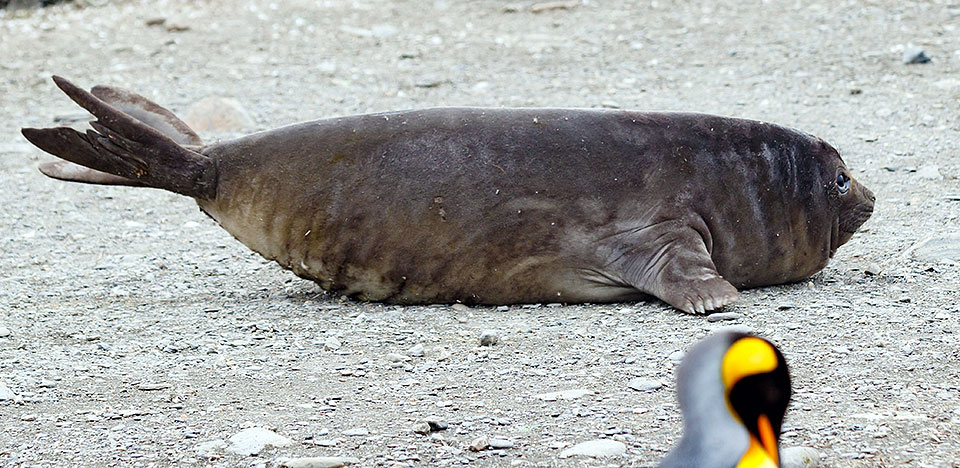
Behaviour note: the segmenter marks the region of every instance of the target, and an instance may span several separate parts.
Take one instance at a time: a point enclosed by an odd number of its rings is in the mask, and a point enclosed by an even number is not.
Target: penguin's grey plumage
[[[678,370],[677,385],[678,397],[684,423],[684,431],[681,440],[662,461],[658,468],[734,468],[746,466],[766,466],[742,463],[751,443],[751,436],[746,426],[733,414],[728,392],[722,376],[724,359],[733,344],[752,335],[731,331],[721,331],[704,339],[689,350]],[[776,416],[776,435],[779,436],[779,421],[783,420],[781,414]],[[776,390],[785,393],[789,400],[789,388]],[[783,358],[775,351],[780,362]],[[778,372],[786,372],[785,366]],[[784,402],[781,411],[786,407]]]

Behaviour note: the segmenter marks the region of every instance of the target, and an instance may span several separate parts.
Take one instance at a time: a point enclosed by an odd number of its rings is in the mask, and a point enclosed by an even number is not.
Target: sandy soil
[[[72,4],[0,14],[0,325],[0,381],[19,396],[17,402],[0,402],[0,466],[261,466],[281,457],[329,455],[359,458],[362,466],[654,466],[680,435],[673,380],[677,354],[716,327],[738,323],[775,341],[787,355],[796,387],[782,445],[814,447],[825,456],[820,466],[960,467],[960,269],[954,255],[915,256],[918,241],[960,232],[960,6],[951,1],[590,1],[567,10],[505,12],[503,1],[290,1],[284,2],[158,0],[102,2],[81,9]],[[258,129],[334,115],[443,105],[619,107],[700,111],[773,121],[815,133],[838,147],[857,177],[879,197],[875,215],[822,273],[803,283],[744,292],[732,323],[683,315],[659,303],[493,308],[399,307],[341,301],[252,254],[199,212],[191,200],[155,190],[69,185],[41,177],[35,166],[49,158],[25,143],[17,129],[83,115],[48,80],[56,72],[87,86],[105,82],[139,91],[180,113],[208,94],[234,97],[253,115]],[[268,427],[294,442],[247,458],[216,451],[206,458],[196,448],[253,426]],[[628,446],[625,456],[605,460],[557,458],[562,447],[598,437],[617,438]],[[516,447],[475,453],[466,447],[479,436],[508,438]],[[427,436],[414,434],[415,423],[430,416],[450,422],[450,429]],[[900,56],[908,43],[922,46],[932,62],[906,66]],[[541,401],[536,394],[573,388],[593,392],[574,400]],[[653,392],[634,392],[626,383],[635,377],[659,379],[667,385]],[[478,336],[488,329],[500,334],[500,345],[480,348]],[[421,344],[424,356],[390,360]]]

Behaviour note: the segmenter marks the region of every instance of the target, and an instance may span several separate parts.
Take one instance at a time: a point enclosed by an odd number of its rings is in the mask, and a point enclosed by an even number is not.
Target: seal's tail
[[[24,128],[21,133],[37,147],[64,160],[40,166],[41,172],[50,177],[71,181],[98,184],[144,186],[160,188],[191,197],[209,199],[214,198],[216,190],[216,166],[213,160],[183,145],[198,146],[202,144],[200,138],[184,123],[167,110],[137,94],[116,88],[97,86],[89,93],[63,78],[54,75],[56,85],[74,101],[99,119],[90,123],[93,129],[82,133],[67,127],[39,129]]]

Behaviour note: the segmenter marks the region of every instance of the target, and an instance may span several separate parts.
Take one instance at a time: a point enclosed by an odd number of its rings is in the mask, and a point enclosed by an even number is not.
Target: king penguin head
[[[779,350],[767,340],[739,332],[721,331],[706,338],[692,348],[687,354],[678,370],[678,396],[684,419],[684,434],[679,443],[661,463],[660,468],[692,467],[709,468],[775,468],[779,466],[778,441],[784,416],[791,396],[790,378],[785,360]]]

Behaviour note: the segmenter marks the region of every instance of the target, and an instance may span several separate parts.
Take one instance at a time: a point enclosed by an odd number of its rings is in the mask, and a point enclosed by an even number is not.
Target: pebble
[[[559,1],[552,1],[530,4],[529,11],[533,13],[539,13],[554,10],[566,10],[574,8],[580,5],[580,0],[563,0]]]
[[[428,417],[425,421],[429,426],[432,431],[440,431],[445,430],[449,428],[449,423],[438,418],[434,417]]]
[[[570,400],[580,398],[586,395],[589,395],[595,393],[590,390],[584,389],[572,389],[563,391],[551,392],[535,395],[535,398],[545,401]]]
[[[489,447],[493,449],[509,449],[515,447],[515,443],[509,439],[499,438],[489,438]]]
[[[215,458],[219,452],[227,447],[226,442],[221,439],[216,439],[216,440],[205,442],[198,445],[195,449],[198,455],[204,458]]]
[[[425,350],[423,344],[417,344],[406,351],[406,354],[413,357],[423,357],[425,354]]]
[[[275,461],[280,466],[286,468],[336,468],[359,463],[359,459],[346,457],[304,457],[302,458],[280,458]]]
[[[0,401],[13,400],[17,399],[17,395],[11,390],[2,382],[0,382]]]
[[[165,383],[145,383],[137,385],[137,389],[143,391],[156,391],[165,389],[170,388],[170,385]]]
[[[780,454],[781,468],[815,468],[819,465],[820,459],[819,452],[815,449],[807,447],[790,447],[782,450]]]
[[[682,351],[675,351],[668,356],[668,358],[672,361],[678,362],[682,360],[685,355],[686,354]]]
[[[711,314],[707,316],[707,321],[710,322],[726,321],[733,320],[740,320],[743,316],[742,314],[734,312],[723,312],[721,313],[717,313]]]
[[[500,340],[499,336],[495,331],[491,330],[484,330],[480,336],[480,346],[493,346],[498,344]]]
[[[427,434],[432,432],[431,427],[428,423],[424,422],[417,422],[413,424],[412,432],[419,434]]]
[[[641,378],[636,378],[629,381],[628,386],[632,389],[637,391],[650,392],[660,389],[664,384],[660,381],[655,379]]]
[[[917,259],[930,262],[938,262],[942,260],[955,261],[960,261],[960,233],[938,237],[932,237],[925,239],[917,244],[912,249],[912,255]]]
[[[202,132],[207,131],[221,132],[246,130],[254,127],[255,123],[248,113],[239,102],[233,99],[215,96],[211,96],[202,99],[191,106],[187,112],[184,120],[193,130]]]
[[[780,310],[787,310],[792,309],[796,307],[795,303],[791,301],[785,301],[778,304],[777,309]]]
[[[342,342],[335,337],[328,337],[324,342],[324,348],[331,350],[339,350],[342,346]]]
[[[489,446],[489,440],[486,436],[481,436],[476,438],[470,443],[469,448],[470,451],[478,452],[487,449]]]
[[[226,450],[232,453],[245,456],[259,453],[262,449],[268,445],[278,447],[283,447],[291,445],[293,441],[287,437],[281,436],[272,431],[258,427],[245,429],[229,438],[230,445]]]
[[[926,55],[924,50],[920,46],[908,45],[905,49],[902,55],[903,64],[917,64],[926,63],[931,61],[930,57]]]
[[[568,458],[573,456],[608,457],[623,455],[626,450],[626,445],[618,441],[607,439],[598,439],[580,443],[561,452],[559,458]]]
[[[460,303],[456,303],[451,306],[451,307],[454,311],[461,312],[469,312],[473,310],[472,308],[464,304]]]
[[[926,180],[938,180],[942,179],[942,176],[937,165],[926,165],[917,169],[915,174],[919,177]]]
[[[393,362],[405,362],[412,361],[410,357],[401,354],[395,353],[390,353],[386,355],[386,360]]]
[[[864,271],[866,274],[872,276],[876,276],[880,274],[882,270],[878,263],[870,263],[866,269]]]
[[[344,435],[349,436],[366,436],[370,434],[369,430],[362,428],[353,428],[355,429],[350,429],[343,432]]]
[[[10,329],[6,327],[2,326],[0,326],[0,338],[2,338],[9,337],[12,333]]]

